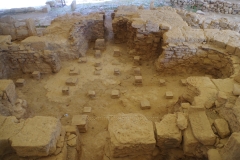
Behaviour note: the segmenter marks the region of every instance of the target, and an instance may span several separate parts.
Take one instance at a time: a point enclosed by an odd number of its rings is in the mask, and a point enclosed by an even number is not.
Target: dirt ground
[[[21,88],[16,88],[17,92],[19,98],[28,100],[30,112],[30,116],[44,115],[45,116],[53,116],[61,119],[62,125],[71,125],[71,120],[73,115],[83,114],[83,107],[92,107],[91,113],[87,113],[89,117],[88,133],[82,133],[81,136],[83,150],[81,160],[97,160],[102,157],[105,141],[108,137],[107,129],[109,116],[119,113],[140,113],[144,115],[151,121],[159,121],[168,111],[168,106],[177,101],[179,96],[184,92],[186,88],[180,84],[180,80],[190,76],[201,75],[196,73],[181,75],[163,75],[155,70],[154,59],[147,61],[143,61],[140,67],[142,72],[143,82],[143,86],[137,86],[133,85],[134,79],[133,69],[136,67],[133,63],[133,56],[128,54],[126,44],[114,44],[111,25],[110,10],[106,19],[106,25],[108,30],[106,38],[107,42],[106,50],[102,53],[102,57],[98,59],[94,57],[93,43],[89,45],[89,49],[86,55],[87,59],[87,63],[78,63],[77,60],[66,61],[62,62],[62,68],[58,73],[54,74],[43,75],[39,81],[31,79],[30,75],[26,74],[16,77],[9,77],[16,81],[17,77],[26,79],[26,85]],[[49,25],[52,19],[59,15],[64,14],[70,10],[66,5],[66,9],[53,11],[50,13],[40,13],[22,14],[14,15],[17,19],[30,18],[35,18],[36,24],[45,25]],[[70,86],[70,95],[66,96],[62,95],[62,88],[65,84],[66,79],[74,76],[69,76],[69,71],[72,66],[80,70],[80,74],[75,76],[79,80],[77,86]],[[151,104],[151,109],[141,111],[140,104],[141,99],[148,99]],[[94,65],[98,60],[102,63],[102,68],[101,75],[94,75]],[[121,94],[119,99],[111,99],[111,91],[114,89],[119,89]],[[122,57],[113,57],[113,48],[118,47],[122,53]],[[165,91],[172,91],[174,95],[174,99],[165,99]],[[96,99],[90,99],[87,95],[89,90],[94,90],[96,93]],[[113,74],[114,68],[120,68],[121,74],[117,76]],[[166,86],[160,86],[159,84],[159,79],[166,79]],[[93,10],[89,8],[88,12]]]
[[[180,80],[186,78],[191,75],[178,75],[166,76],[162,75],[155,70],[154,59],[147,61],[143,61],[140,67],[142,72],[143,80],[143,86],[134,86],[134,79],[133,68],[134,70],[133,57],[127,53],[126,44],[114,44],[111,28],[111,23],[110,12],[106,19],[106,25],[108,29],[107,42],[106,50],[102,53],[102,57],[98,59],[94,57],[94,52],[93,48],[94,44],[91,44],[87,53],[87,63],[78,63],[77,60],[67,61],[62,62],[62,69],[58,73],[50,75],[42,75],[41,80],[37,81],[30,78],[30,75],[22,75],[22,77],[26,79],[27,83],[23,88],[16,88],[19,99],[27,99],[31,113],[31,116],[41,115],[48,116],[53,116],[61,119],[62,125],[71,125],[72,115],[83,114],[83,107],[92,107],[92,112],[88,113],[89,117],[89,121],[88,132],[81,134],[81,138],[83,146],[82,160],[97,160],[102,154],[103,148],[105,141],[108,136],[107,128],[109,116],[119,113],[140,113],[146,116],[149,120],[158,121],[168,112],[167,106],[177,101],[179,96],[184,92],[185,87],[181,85]],[[73,76],[69,76],[69,71],[72,66],[80,70],[80,74],[75,76],[80,80],[76,86],[70,86],[70,95],[66,96],[62,95],[62,88],[65,84],[66,79]],[[151,109],[145,110],[140,110],[140,101],[143,99],[148,99],[151,104]],[[98,60],[102,63],[102,68],[101,75],[93,75],[95,69],[94,65]],[[121,94],[119,99],[111,99],[111,91],[114,89],[119,89]],[[113,48],[118,47],[122,53],[122,57],[113,57]],[[165,91],[171,91],[175,94],[173,99],[165,99]],[[89,90],[94,90],[96,93],[96,99],[90,99],[87,95]],[[115,68],[120,68],[121,74],[117,76],[113,74]],[[159,79],[166,79],[166,86],[160,86]],[[15,80],[21,77],[11,77]]]

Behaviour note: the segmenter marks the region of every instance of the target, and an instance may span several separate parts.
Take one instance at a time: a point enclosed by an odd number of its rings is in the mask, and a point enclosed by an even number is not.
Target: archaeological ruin
[[[23,7],[6,7],[8,2],[0,2],[0,160],[240,160],[240,2],[236,0],[99,0],[38,0],[44,3],[40,6],[31,6],[30,1]]]

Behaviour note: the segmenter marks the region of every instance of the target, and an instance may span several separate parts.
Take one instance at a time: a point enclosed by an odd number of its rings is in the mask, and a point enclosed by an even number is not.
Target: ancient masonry
[[[196,8],[203,11],[208,11],[220,13],[227,14],[234,14],[232,15],[240,14],[240,3],[238,2],[234,3],[224,0],[170,0],[170,1],[173,5],[177,5],[182,6]]]
[[[239,27],[221,19],[216,26],[211,23],[196,22],[190,18],[196,14],[188,13],[168,7],[162,7],[151,10],[145,10],[136,6],[120,6],[112,15],[113,21],[112,25],[115,43],[126,43],[128,47],[128,54],[132,56],[135,66],[140,66],[142,61],[155,60],[156,70],[163,74],[201,73],[208,76],[191,76],[180,81],[187,89],[169,109],[169,112],[160,119],[153,122],[140,113],[121,113],[109,116],[106,131],[109,135],[102,150],[102,160],[132,159],[137,160],[142,159],[146,160],[159,159],[173,160],[185,158],[190,159],[229,160],[240,160],[240,75],[239,71],[240,41]],[[0,30],[4,35],[0,35],[0,112],[10,116],[0,116],[0,157],[12,155],[14,159],[64,160],[68,159],[79,160],[82,152],[81,136],[88,131],[89,115],[73,115],[71,124],[63,126],[57,118],[46,116],[28,117],[28,105],[26,100],[18,98],[15,87],[23,87],[25,83],[24,79],[18,79],[15,83],[7,78],[11,75],[22,73],[31,73],[32,78],[37,81],[41,78],[41,74],[58,72],[61,68],[61,61],[79,58],[79,63],[87,63],[85,55],[89,47],[88,42],[95,42],[95,58],[101,58],[101,52],[107,48],[104,36],[104,13],[90,14],[84,17],[75,13],[56,18],[44,32],[42,36],[34,36],[34,26],[29,27],[28,22],[16,22],[9,16],[3,18],[5,25],[11,26],[9,31]],[[76,76],[66,79],[66,86],[61,90],[62,96],[70,96],[69,86],[75,87],[79,80]],[[134,67],[134,85],[139,88],[144,84],[140,68]],[[96,76],[101,74],[101,62],[97,61],[93,64]],[[113,89],[110,95],[112,99],[119,99],[122,93],[117,89]],[[151,108],[150,102],[142,98],[141,109],[147,110]],[[89,90],[86,96],[92,100],[96,98],[95,90]],[[80,71],[72,66],[69,72],[70,76],[78,75]],[[165,98],[172,99],[174,95],[172,91],[166,91]],[[118,49],[114,49],[112,54],[116,58],[122,54]],[[116,67],[113,71],[114,76],[118,76],[122,73]],[[84,113],[91,113],[91,107],[84,107]],[[160,86],[164,86],[166,81],[160,78]],[[74,153],[69,159],[69,153]],[[13,41],[18,38],[19,42]],[[18,23],[22,25],[14,25]],[[218,118],[214,118],[217,114]]]

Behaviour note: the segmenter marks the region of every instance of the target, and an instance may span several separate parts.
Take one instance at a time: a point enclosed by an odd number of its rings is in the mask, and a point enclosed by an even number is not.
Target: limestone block
[[[168,99],[172,99],[173,98],[173,94],[172,91],[168,91],[165,93],[165,97]]]
[[[32,19],[30,18],[26,20],[26,24],[28,29],[28,36],[37,36],[37,31],[35,25],[35,21]]]
[[[84,107],[83,109],[83,113],[90,113],[92,109],[91,107]]]
[[[231,132],[230,132],[228,124],[226,120],[224,119],[215,119],[214,124],[214,125],[216,129],[218,134],[221,138],[225,138],[230,135]]]
[[[12,80],[9,80],[3,79],[1,80],[0,81],[0,92],[1,92],[6,95],[6,97],[13,105],[15,102],[17,97],[15,89],[15,86]]]
[[[199,142],[195,137],[192,132],[192,129],[190,123],[187,128],[187,130],[186,128],[183,132],[183,148],[184,154],[185,154],[189,156],[191,156],[195,155],[195,151],[196,152],[198,147],[200,144]]]
[[[20,122],[15,118],[17,117],[12,116],[6,117],[0,116],[0,125],[1,123],[0,130],[0,155],[3,155],[7,153],[12,151],[12,149],[9,142],[9,138],[14,136],[15,135],[20,132],[20,131],[23,127],[24,126],[24,122]]]
[[[222,103],[226,103],[227,101],[227,96],[225,92],[219,91],[217,95],[217,101],[222,104]]]
[[[12,39],[10,35],[0,35],[0,44],[11,43],[11,39]]]
[[[141,69],[138,67],[134,69],[134,75],[137,76],[141,76]]]
[[[121,72],[120,71],[118,68],[115,68],[114,71],[114,75],[120,75]]]
[[[72,126],[75,126],[73,125],[77,126],[78,130],[80,133],[84,133],[87,132],[88,119],[88,115],[74,115],[72,119]]]
[[[159,122],[155,122],[156,127],[157,145],[161,148],[172,148],[179,147],[180,144],[182,140],[182,136],[181,132],[177,126],[176,120],[177,118],[175,114],[168,114],[163,117],[163,119]]]
[[[106,48],[105,40],[103,39],[97,39],[95,42],[95,49],[98,50],[105,50]]]
[[[71,71],[70,70],[69,75],[79,75],[80,72],[79,69],[75,69]]]
[[[135,83],[142,83],[142,76],[135,76]]]
[[[26,82],[25,79],[17,79],[16,83],[16,87],[23,87],[24,86]]]
[[[78,63],[86,63],[87,62],[87,58],[85,57],[81,57],[80,59],[79,57]]]
[[[39,80],[41,76],[40,72],[39,71],[35,71],[32,73],[32,77],[37,80]]]
[[[94,71],[94,75],[101,75],[101,71],[97,70],[98,71]]]
[[[101,56],[101,50],[96,50],[95,53],[95,58],[100,58]]]
[[[96,94],[95,91],[91,91],[93,90],[89,91],[88,92],[88,96],[91,98],[95,98]]]
[[[28,118],[25,122],[23,127],[19,133],[10,138],[11,145],[14,150],[16,151],[17,155],[24,157],[29,156],[47,156],[54,153],[56,149],[57,138],[58,139],[59,138],[61,130],[61,124],[59,120],[53,117],[40,116],[36,116],[32,118]]]
[[[120,93],[119,90],[112,90],[111,97],[112,98],[119,98],[120,97]]]
[[[140,114],[136,113],[131,113],[129,114],[119,114],[109,117],[108,132],[109,130],[110,138],[110,147],[111,153],[113,157],[137,156],[140,155],[151,154],[155,147],[156,141],[154,137],[154,131],[152,122],[150,121],[144,116]]]
[[[233,93],[232,91],[233,95],[239,96],[240,94],[240,85],[238,84],[234,84],[233,87]]]
[[[183,86],[186,86],[187,84],[187,80],[185,79],[181,79],[180,81]]]
[[[222,150],[220,150],[220,155],[222,156],[222,160],[239,160],[240,158],[240,133],[234,132],[230,137]]]
[[[146,109],[150,109],[151,107],[150,102],[147,100],[145,99],[141,101],[141,109],[144,109],[142,110]]]
[[[177,125],[180,130],[182,130],[186,129],[188,125],[188,121],[185,115],[181,112],[177,112]]]
[[[166,83],[165,79],[160,79],[159,82],[160,82],[160,86],[165,86],[166,84]]]
[[[96,67],[100,67],[101,66],[101,62],[96,62],[94,66]]]
[[[21,37],[19,38],[23,37],[27,37],[28,36],[28,32],[27,28],[20,28],[22,29],[18,29],[16,30],[17,36],[17,37]]]
[[[187,109],[191,106],[190,103],[181,103],[181,107],[184,109]]]
[[[66,86],[62,88],[62,94],[65,95],[69,95],[70,91],[69,93],[69,88],[70,87]]]
[[[116,48],[115,47],[113,54],[114,57],[119,57],[121,54],[120,50]]]
[[[23,44],[25,46],[30,46],[32,49],[37,50],[46,50],[48,48],[48,44],[46,38],[44,36],[40,37],[36,36],[33,36],[29,37],[25,39],[22,41],[21,40],[21,44]]]
[[[189,115],[189,120],[191,125],[192,131],[197,140],[204,145],[214,145],[216,140],[216,137],[212,130],[210,123],[205,112],[204,108],[199,108],[191,106],[188,111]]]
[[[78,78],[69,78],[66,80],[66,84],[72,86],[76,86],[78,82]]]
[[[208,159],[209,160],[222,160],[221,156],[218,151],[217,149],[210,149],[207,151]]]

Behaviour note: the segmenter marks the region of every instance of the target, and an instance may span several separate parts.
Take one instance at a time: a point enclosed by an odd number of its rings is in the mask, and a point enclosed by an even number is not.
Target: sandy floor
[[[102,153],[105,140],[108,136],[107,128],[109,116],[119,113],[140,113],[146,116],[149,120],[158,121],[168,112],[167,106],[177,101],[179,96],[183,93],[186,88],[179,83],[180,79],[186,78],[191,75],[180,75],[165,76],[155,71],[154,60],[144,61],[140,67],[142,71],[143,81],[143,86],[137,86],[133,85],[134,79],[133,68],[137,66],[133,66],[133,57],[127,54],[127,50],[124,44],[114,44],[112,37],[110,14],[108,14],[106,27],[108,25],[107,48],[102,54],[102,58],[96,59],[94,56],[93,44],[91,44],[87,54],[88,62],[83,64],[77,63],[77,60],[62,62],[62,69],[58,73],[50,75],[42,75],[41,80],[37,81],[30,78],[30,75],[23,75],[21,76],[27,80],[27,84],[22,88],[17,88],[17,93],[19,97],[28,101],[31,114],[31,116],[39,115],[59,117],[63,125],[71,124],[72,115],[83,114],[83,107],[92,107],[92,112],[88,113],[89,117],[89,121],[88,132],[82,134],[83,153],[81,158],[84,160],[97,160]],[[75,76],[80,80],[76,86],[70,86],[70,96],[63,96],[61,92],[62,87],[65,86],[66,79],[69,78],[69,69],[73,66],[80,70],[80,74]],[[148,99],[151,104],[151,109],[147,110],[140,110],[140,101],[143,99]],[[95,69],[94,65],[96,61],[102,61],[102,68],[101,75],[94,75],[93,73]],[[119,99],[111,99],[111,91],[114,89],[119,89],[121,94]],[[122,52],[122,56],[117,58],[112,56],[114,47],[118,47]],[[94,90],[96,93],[96,99],[90,99],[87,95],[88,90]],[[169,100],[165,98],[165,91],[172,91],[174,94],[174,98]],[[121,75],[117,76],[113,74],[114,68],[119,68],[121,72]],[[159,80],[161,78],[166,80],[166,86],[159,86]],[[15,79],[20,77],[14,77]]]

